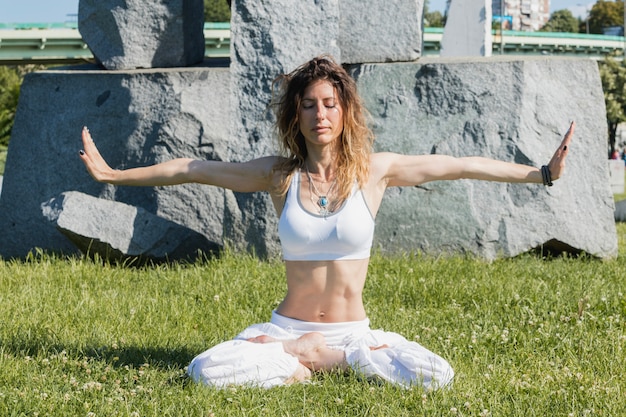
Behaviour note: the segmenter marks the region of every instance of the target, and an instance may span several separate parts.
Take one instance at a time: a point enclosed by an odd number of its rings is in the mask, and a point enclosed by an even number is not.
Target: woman
[[[83,129],[80,156],[94,180],[120,185],[145,186],[172,185],[193,182],[219,186],[239,192],[265,191],[270,194],[279,218],[279,232],[286,268],[287,294],[272,315],[271,322],[249,326],[233,340],[221,343],[194,358],[187,371],[192,378],[210,385],[250,384],[268,387],[309,379],[312,372],[353,369],[366,377],[378,377],[405,387],[417,385],[434,388],[450,384],[454,374],[448,362],[420,345],[394,333],[370,329],[362,298],[374,231],[374,221],[386,188],[392,186],[413,186],[436,180],[470,179],[551,184],[561,176],[574,128],[574,122],[549,164],[542,169],[479,157],[458,158],[441,155],[407,155],[372,152],[372,135],[367,126],[362,105],[354,82],[344,69],[327,57],[318,57],[276,80],[279,92],[273,103],[283,156],[269,156],[241,163],[177,159],[151,166],[113,171],[101,157],[87,129]]]

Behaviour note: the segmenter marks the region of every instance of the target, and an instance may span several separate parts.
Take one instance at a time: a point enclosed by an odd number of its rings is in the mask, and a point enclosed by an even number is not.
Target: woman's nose
[[[319,106],[317,107],[316,118],[318,120],[323,120],[325,117],[325,107],[323,106]]]

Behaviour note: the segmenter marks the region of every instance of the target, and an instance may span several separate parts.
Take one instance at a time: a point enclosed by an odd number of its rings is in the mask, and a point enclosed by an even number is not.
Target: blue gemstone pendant
[[[324,216],[324,219],[329,213],[327,207],[329,203],[328,197],[324,196],[319,196],[318,202],[317,203],[320,208],[320,215]]]

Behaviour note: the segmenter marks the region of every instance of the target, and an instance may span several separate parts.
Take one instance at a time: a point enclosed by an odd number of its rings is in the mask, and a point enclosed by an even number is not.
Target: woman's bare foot
[[[299,363],[298,367],[294,373],[291,377],[284,381],[286,385],[287,384],[291,384],[306,381],[311,379],[312,373],[310,369]]]
[[[307,368],[313,371],[346,369],[347,365],[344,352],[340,350],[331,349],[326,346],[325,337],[320,333],[312,332],[303,335],[297,339],[283,340],[279,340],[269,336],[263,335],[248,339],[247,340],[254,343],[266,343],[281,342],[286,353],[288,353],[298,358],[299,362]]]
[[[386,344],[382,344],[384,345],[376,346],[371,346],[368,348],[372,351],[388,348],[390,347]]]
[[[255,343],[267,343],[280,342],[280,341],[272,337],[265,335],[261,335],[256,337],[247,339],[247,341]]]
[[[275,338],[266,335],[262,335],[247,339],[249,342],[258,343],[275,343],[277,342],[282,343],[286,352],[296,357],[301,361],[300,356],[291,351],[287,350],[287,346],[300,351],[307,349],[306,345],[309,345],[309,349],[315,349],[320,343],[324,344],[324,338],[320,333],[321,339],[320,341],[318,337],[305,335],[298,339],[294,340],[285,340],[281,341]],[[312,374],[311,369],[301,363],[299,363],[298,367],[292,376],[285,381],[286,384],[289,384],[301,382],[311,379]]]

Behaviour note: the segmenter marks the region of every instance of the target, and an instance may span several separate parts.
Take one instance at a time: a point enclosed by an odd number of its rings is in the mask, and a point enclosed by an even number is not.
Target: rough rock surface
[[[479,56],[492,56],[492,9],[491,0],[466,0],[464,1],[455,1],[451,2],[447,15],[446,24],[441,43],[440,57]]]
[[[231,69],[202,67],[154,70],[104,71],[91,67],[74,67],[29,74],[24,80],[7,159],[0,203],[0,257],[22,257],[34,248],[69,252],[77,250],[43,215],[41,205],[69,190],[125,203],[194,230],[216,245],[228,244],[264,256],[278,253],[277,219],[269,197],[263,193],[241,194],[201,185],[147,188],[117,187],[93,182],[77,156],[81,126],[88,124],[102,154],[115,169],[146,165],[178,157],[238,161],[275,153],[269,104],[273,77],[288,72],[317,54],[329,53],[345,64],[359,48],[348,51],[344,14],[369,7],[352,0],[306,0],[298,3],[298,13],[293,13],[294,2],[241,0],[233,3]],[[390,189],[377,218],[376,246],[385,251],[423,250],[428,253],[466,252],[489,258],[514,255],[536,248],[587,252],[602,258],[615,256],[617,249],[613,199],[610,193],[605,151],[607,129],[597,64],[588,60],[515,58],[471,60],[420,59],[417,63],[357,64],[351,68],[376,126],[377,149],[413,153],[440,153],[458,156],[481,155],[538,166],[547,163],[571,119],[579,122],[565,177],[549,190],[540,185],[499,184],[471,181],[431,183],[420,187]],[[407,19],[413,22],[413,8],[421,9],[423,2],[402,2]],[[372,28],[367,36],[383,36]],[[81,0],[84,8],[94,0]],[[402,48],[408,54],[417,50]]]
[[[341,50],[341,62],[348,63],[390,62],[412,61],[420,57],[422,52],[423,34],[423,8],[424,2],[420,0],[370,0],[366,2],[359,0],[341,0],[339,4],[340,12],[340,31],[338,43]]]
[[[376,150],[420,154],[432,153],[459,156],[479,155],[536,166],[547,164],[572,119],[577,122],[576,136],[571,145],[565,176],[549,188],[536,184],[511,184],[464,180],[452,182],[432,182],[419,187],[390,189],[377,218],[376,245],[386,252],[410,248],[432,253],[450,252],[473,253],[483,257],[514,256],[532,249],[582,251],[604,258],[617,255],[617,238],[613,216],[614,206],[609,184],[606,157],[607,130],[602,90],[597,65],[594,61],[548,58],[535,59],[510,57],[499,59],[476,58],[472,60],[421,59],[418,63],[372,64],[353,67],[353,73],[375,124]]]
[[[92,257],[98,255],[101,259],[136,264],[151,262],[157,263],[182,260],[193,261],[198,257],[206,256],[220,249],[220,245],[209,241],[201,234],[193,230],[150,213],[143,209],[114,201],[97,198],[80,192],[70,191],[52,199],[42,205],[43,215],[82,252]]]
[[[142,166],[178,157],[205,159],[224,159],[233,152],[228,150],[229,90],[229,69],[202,67],[122,72],[102,71],[87,66],[30,73],[24,80],[7,157],[2,195],[0,199],[0,254],[5,257],[23,256],[35,247],[73,252],[75,248],[41,215],[41,204],[66,191],[78,191],[97,197],[114,200],[143,208],[152,213],[202,233],[210,242],[223,242],[225,230],[232,228],[224,214],[226,210],[232,217],[241,213],[238,203],[247,204],[245,195],[238,200],[232,193],[214,187],[192,184],[169,187],[119,187],[95,182],[87,173],[76,152],[81,148],[80,133],[83,124],[88,126],[102,154],[114,168]],[[258,242],[251,237],[251,246]]]
[[[551,188],[532,184],[501,184],[467,180],[426,184],[422,187],[390,189],[377,218],[376,246],[387,252],[418,249],[429,253],[466,252],[489,258],[514,255],[536,248],[587,252],[603,258],[614,256],[617,250],[613,199],[609,188],[604,146],[606,129],[600,81],[595,64],[587,60],[549,59],[491,59],[469,61],[422,59],[419,63],[362,65],[352,67],[361,93],[374,119],[377,149],[413,153],[438,153],[454,155],[484,155],[538,166],[547,162],[572,118],[579,124],[564,177]],[[240,194],[200,185],[153,188],[114,187],[93,182],[77,157],[80,127],[87,122],[102,152],[115,168],[143,165],[180,156],[237,161],[237,151],[250,156],[254,145],[228,140],[229,72],[225,69],[193,68],[180,70],[115,73],[104,71],[44,71],[26,77],[10,146],[0,207],[0,255],[22,256],[35,247],[53,250],[74,249],[41,214],[41,204],[66,191],[74,190],[130,204],[204,234],[210,242],[234,241],[235,246],[252,250],[261,256],[277,253],[276,218],[270,202],[263,194]],[[259,148],[270,148],[271,137],[259,137]]]
[[[78,27],[82,37],[89,47],[97,61],[107,69],[117,70],[144,68],[183,67],[199,63],[203,60],[205,51],[204,34],[204,4],[202,0],[80,0],[78,11]]]

